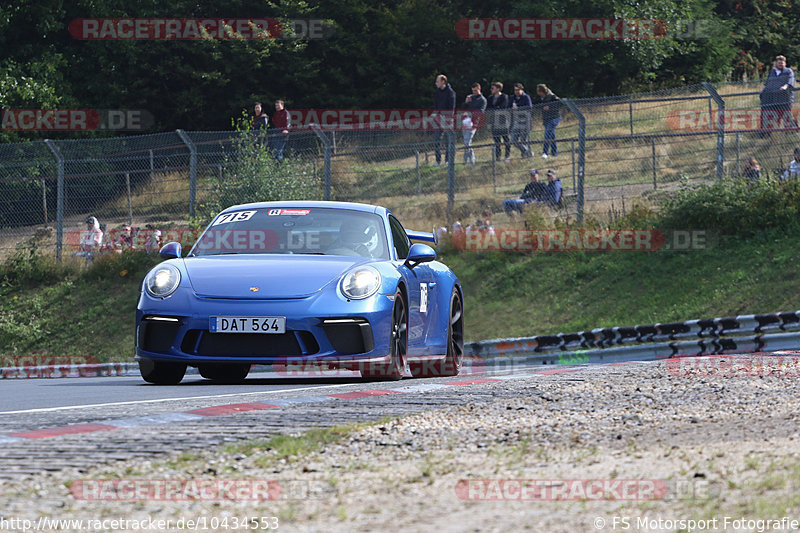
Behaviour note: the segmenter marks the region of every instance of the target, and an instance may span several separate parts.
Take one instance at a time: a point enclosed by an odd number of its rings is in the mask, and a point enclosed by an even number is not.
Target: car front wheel
[[[212,381],[229,384],[239,383],[243,381],[249,373],[251,365],[247,364],[228,364],[224,365],[218,364],[211,364],[207,365],[200,365],[198,369],[201,376]]]
[[[413,377],[432,377],[455,376],[459,374],[462,365],[464,350],[463,317],[463,304],[459,290],[455,286],[451,294],[446,335],[447,343],[447,350],[445,358],[441,360],[430,362],[416,363],[410,367]]]
[[[178,384],[183,378],[187,368],[185,364],[160,361],[145,359],[139,360],[140,373],[145,382],[162,385],[169,385]]]
[[[362,377],[373,379],[398,380],[402,378],[405,371],[408,342],[408,316],[406,303],[402,292],[399,288],[395,293],[390,336],[390,351],[391,359],[388,364],[365,364],[360,369]]]

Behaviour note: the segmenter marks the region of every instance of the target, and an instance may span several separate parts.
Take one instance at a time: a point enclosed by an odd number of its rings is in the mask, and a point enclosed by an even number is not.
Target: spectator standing
[[[274,105],[275,109],[272,121],[273,126],[272,147],[274,153],[277,160],[282,160],[284,156],[284,152],[287,142],[290,125],[290,121],[288,112],[285,108],[285,104],[283,100],[276,100]]]
[[[759,165],[755,157],[749,157],[746,161],[745,166],[743,172],[743,176],[748,179],[752,181],[759,181],[762,177],[762,173]]]
[[[265,138],[268,126],[268,115],[263,112],[261,101],[254,104],[254,116],[251,128],[257,136],[259,146],[266,146],[266,140]]]
[[[438,127],[435,132],[434,142],[434,146],[436,165],[441,165],[441,144],[443,133],[445,138],[445,162],[447,163],[454,160],[452,150],[454,142],[452,127],[452,122],[455,116],[456,98],[456,93],[447,81],[447,76],[440,74],[435,79],[434,102],[434,109],[439,116]]]
[[[537,107],[541,109],[544,129],[544,139],[542,158],[554,157],[558,155],[555,131],[561,119],[560,111],[561,107],[561,103],[558,97],[544,84],[539,84],[537,87]]]
[[[784,172],[782,176],[782,180],[787,180],[791,178],[800,178],[800,147],[794,148],[794,158]]]
[[[144,247],[147,253],[157,252],[160,250],[162,243],[162,235],[161,231],[157,229],[151,224],[147,224],[145,227],[147,231],[146,232]]]
[[[118,250],[116,251],[120,252],[133,249],[133,230],[130,224],[126,223],[122,225],[121,231],[117,239]]]
[[[254,116],[252,125],[252,129],[257,131],[260,130],[266,130],[268,126],[268,115],[263,112],[261,102],[256,102],[254,105]]]
[[[486,99],[481,93],[481,87],[479,83],[475,82],[471,87],[472,94],[468,95],[465,100],[465,107],[468,111],[462,119],[462,129],[465,148],[464,158],[464,162],[474,165],[475,161],[474,152],[472,148],[472,141],[477,130],[476,120],[483,120],[483,117],[478,118],[477,114],[485,112],[487,105]]]
[[[539,173],[537,169],[529,169],[529,183],[527,183],[519,199],[510,199],[504,200],[503,205],[504,211],[509,215],[516,211],[521,213],[523,207],[527,204],[537,202],[544,202],[547,194],[547,186],[539,181]]]
[[[490,124],[490,128],[492,133],[496,159],[499,160],[501,156],[501,138],[505,145],[505,161],[510,162],[510,143],[509,139],[510,117],[508,110],[510,106],[510,101],[507,94],[502,93],[503,83],[496,81],[491,84],[490,89],[491,93],[487,101],[487,120]]]
[[[547,172],[547,177],[548,181],[547,185],[547,189],[545,197],[545,201],[552,207],[556,208],[561,206],[561,201],[563,188],[560,180],[557,176],[555,170],[549,169]]]
[[[86,219],[87,231],[85,232],[79,245],[82,252],[90,253],[100,249],[103,239],[103,234],[98,220],[95,216],[91,216]]]
[[[512,144],[518,148],[521,153],[521,157],[532,157],[529,145],[529,134],[531,130],[531,123],[530,119],[532,106],[532,102],[530,96],[524,92],[524,87],[522,83],[516,83],[514,86],[514,94],[511,98],[512,118],[512,124],[511,133]]]
[[[775,57],[773,68],[769,72],[766,82],[760,93],[761,109],[761,137],[769,136],[769,130],[775,129],[783,123],[783,127],[794,127],[795,123],[791,113],[794,97],[793,93],[795,81],[794,71],[786,66],[786,58],[782,54]]]

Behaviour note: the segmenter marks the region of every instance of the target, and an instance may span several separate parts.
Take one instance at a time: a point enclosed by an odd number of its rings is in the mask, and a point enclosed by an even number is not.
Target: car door
[[[389,215],[393,243],[396,255],[398,268],[406,281],[409,300],[408,304],[409,312],[408,338],[409,346],[418,346],[424,343],[428,329],[429,317],[433,316],[431,304],[434,300],[433,292],[436,288],[433,282],[433,272],[430,266],[425,263],[418,265],[411,269],[403,264],[408,255],[411,243],[401,223],[393,216]]]

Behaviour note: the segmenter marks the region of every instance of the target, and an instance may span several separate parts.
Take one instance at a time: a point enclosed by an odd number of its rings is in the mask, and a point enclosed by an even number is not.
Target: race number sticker
[[[281,215],[296,216],[302,216],[310,214],[310,210],[304,209],[270,209],[268,212],[268,216],[277,216]]]
[[[247,221],[257,212],[253,210],[254,211],[244,211],[228,213],[219,216],[216,221],[211,225],[214,226],[231,222]]]
[[[423,313],[427,312],[428,300],[428,287],[427,283],[421,283],[420,286],[420,312]]]

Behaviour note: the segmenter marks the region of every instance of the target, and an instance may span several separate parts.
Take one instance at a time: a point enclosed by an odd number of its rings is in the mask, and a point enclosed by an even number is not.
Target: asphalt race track
[[[0,407],[0,461],[6,467],[0,471],[0,478],[9,478],[72,467],[86,468],[99,463],[214,445],[249,438],[266,438],[273,434],[354,422],[374,421],[386,416],[398,416],[469,402],[493,401],[498,393],[479,392],[480,385],[509,379],[562,378],[571,368],[536,365],[514,367],[449,378],[425,379],[406,378],[400,381],[365,381],[352,377],[312,378],[276,377],[271,373],[254,373],[239,385],[216,385],[196,375],[187,375],[178,386],[157,386],[146,384],[138,377],[100,377],[4,380]]]

